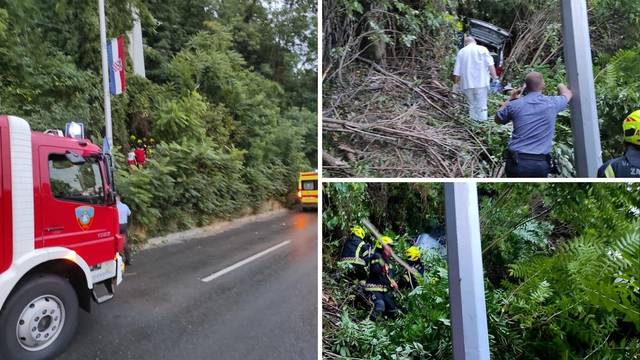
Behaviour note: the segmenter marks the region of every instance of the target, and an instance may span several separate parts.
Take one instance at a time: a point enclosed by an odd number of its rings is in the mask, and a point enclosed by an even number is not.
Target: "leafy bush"
[[[640,284],[638,276],[640,245],[640,212],[637,207],[640,202],[640,186],[624,184],[517,184],[500,183],[478,185],[486,301],[491,357],[497,359],[582,359],[588,357],[607,359],[636,358],[640,355]],[[374,211],[385,215],[375,220],[385,232],[401,234],[395,251],[400,254],[414,236],[442,222],[442,195],[439,185],[422,184],[330,183],[323,193],[323,304],[324,354],[326,358],[419,359],[451,359],[447,265],[444,258],[430,252],[422,256],[427,269],[422,284],[413,291],[403,291],[395,297],[403,312],[399,319],[373,321],[367,320],[371,306],[358,286],[345,279],[335,263],[349,227],[365,215],[374,219]],[[407,215],[423,219],[419,222],[407,222]]]
[[[147,236],[206,224],[216,218],[227,218],[257,209],[267,200],[277,200],[290,206],[298,171],[316,168],[316,70],[309,63],[316,50],[311,34],[315,34],[315,1],[303,0],[279,8],[248,0],[229,2],[198,0],[185,5],[183,1],[131,0],[107,1],[108,38],[123,34],[131,28],[131,6],[138,9],[144,31],[146,78],[134,75],[127,63],[127,91],[111,98],[115,156],[117,160],[117,183],[119,191],[133,211],[133,237],[141,241]],[[26,118],[34,130],[61,128],[70,120],[84,121],[89,138],[102,145],[103,113],[98,24],[98,13],[95,2],[25,0],[0,3],[0,114],[13,114]],[[132,135],[140,139],[155,139],[145,168],[130,168],[124,161]]]
[[[119,190],[132,208],[134,222],[144,226],[151,235],[170,230],[182,229],[206,224],[209,219],[217,217],[230,217],[252,204],[248,196],[249,189],[243,180],[242,151],[236,150],[226,153],[219,149],[209,142],[184,141],[180,143],[163,143],[158,146],[153,159],[143,168],[126,168],[119,171]]]
[[[600,119],[601,137],[603,144],[603,157],[607,159],[619,156],[623,151],[622,123],[626,116],[640,108],[640,93],[637,89],[637,84],[640,78],[636,69],[640,68],[640,47],[626,50],[620,50],[611,57],[603,57],[599,60],[604,63],[604,67],[595,75],[598,113]]]

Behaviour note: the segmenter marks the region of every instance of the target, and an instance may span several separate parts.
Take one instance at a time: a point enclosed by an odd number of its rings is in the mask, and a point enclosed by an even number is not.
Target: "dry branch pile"
[[[514,20],[510,32],[517,34],[512,47],[506,60],[507,68],[505,71],[533,65],[547,65],[555,63],[562,53],[563,43],[560,34],[561,26],[557,6],[547,6],[546,8],[530,13],[522,14],[518,13],[517,17]]]
[[[324,334],[329,333],[325,327],[331,328],[331,334],[335,333],[335,329],[339,328],[339,323],[341,310],[339,306],[331,296],[323,292],[322,297],[322,311]],[[332,348],[333,339],[329,339],[327,336],[323,336],[323,358],[328,359],[337,359],[341,356],[327,350]]]
[[[423,63],[419,69],[412,69],[410,73],[401,69],[385,69],[366,59],[360,58],[347,73],[351,78],[330,89],[325,88],[323,112],[323,166],[329,176],[432,177],[481,177],[495,174],[499,165],[496,156],[490,154],[475,133],[479,125],[470,123],[466,116],[467,110],[462,97],[453,93],[433,76],[437,72],[430,68],[438,65]]]
[[[445,81],[450,75],[446,68],[457,48],[457,35],[448,16],[450,10],[446,4],[437,1],[396,3],[392,5],[376,2],[356,2],[362,6],[356,10],[352,3],[338,0],[323,1],[324,16],[323,21],[323,66],[323,167],[329,177],[476,177],[499,176],[501,149],[488,149],[487,135],[490,125],[471,123],[463,96],[452,93]]]

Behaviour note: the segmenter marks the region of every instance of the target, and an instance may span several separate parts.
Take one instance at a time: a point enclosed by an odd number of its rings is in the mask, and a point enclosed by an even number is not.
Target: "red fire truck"
[[[112,299],[115,286],[121,282],[124,267],[118,253],[122,250],[124,238],[117,233],[119,228],[110,155],[102,153],[99,147],[75,134],[62,135],[62,131],[32,132],[27,122],[21,118],[0,115],[0,359],[49,359],[61,353],[71,341],[77,328],[79,307],[89,312],[92,299],[98,303]],[[98,293],[98,284],[105,287]]]

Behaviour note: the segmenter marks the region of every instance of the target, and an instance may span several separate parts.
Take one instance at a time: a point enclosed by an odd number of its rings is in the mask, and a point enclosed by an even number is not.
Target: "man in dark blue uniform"
[[[398,282],[399,287],[405,289],[413,289],[419,285],[418,278],[422,278],[424,275],[424,266],[421,259],[421,250],[416,246],[411,246],[405,250],[405,255],[407,260],[407,264],[412,268],[411,273],[407,270],[404,271],[402,276]]]
[[[341,258],[338,262],[339,266],[347,269],[347,276],[356,280],[364,280],[367,276],[367,271],[366,267],[372,251],[370,243],[365,240],[366,234],[365,230],[360,226],[356,225],[351,230],[350,236],[343,246]]]
[[[623,156],[609,160],[601,166],[598,172],[598,177],[617,178],[636,178],[640,177],[640,109],[631,114],[624,120],[623,125],[625,148],[625,152]]]
[[[389,273],[389,268],[387,261],[391,254],[391,250],[389,246],[393,245],[393,240],[387,236],[382,236],[376,243],[375,251],[370,258],[369,273],[366,283],[364,287],[364,291],[369,294],[370,298],[374,305],[374,310],[371,315],[371,319],[374,320],[384,316],[395,318],[398,311],[394,300],[393,291],[397,290],[398,286],[395,281],[390,278]]]
[[[513,130],[505,156],[507,177],[530,177],[543,178],[547,177],[551,170],[551,156],[552,142],[554,137],[557,114],[566,109],[568,104],[572,97],[572,92],[563,84],[558,85],[559,96],[545,96],[542,92],[546,86],[541,73],[535,72],[530,72],[525,79],[525,89],[514,91],[508,101],[504,103],[495,116],[495,122],[499,124],[506,124],[513,121]]]

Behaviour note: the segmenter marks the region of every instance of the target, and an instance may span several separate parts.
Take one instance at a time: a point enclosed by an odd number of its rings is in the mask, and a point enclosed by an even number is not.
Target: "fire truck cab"
[[[102,153],[100,148],[86,139],[62,136],[61,130],[42,133],[32,132],[27,121],[13,116],[0,116],[0,335],[0,359],[49,359],[63,352],[74,336],[77,327],[79,307],[89,312],[92,299],[98,303],[111,299],[116,285],[121,282],[124,266],[118,253],[122,250],[124,241],[118,230],[119,226],[110,156]],[[97,285],[104,285],[103,296],[97,294]]]

